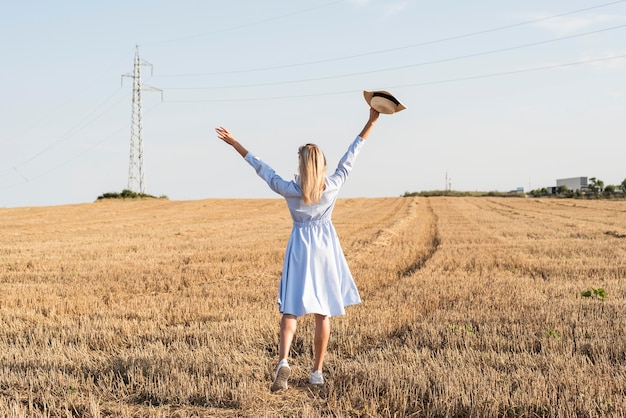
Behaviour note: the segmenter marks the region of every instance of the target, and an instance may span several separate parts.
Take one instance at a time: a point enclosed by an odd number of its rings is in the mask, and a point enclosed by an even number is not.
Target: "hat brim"
[[[379,112],[385,114],[391,114],[396,113],[402,110],[406,109],[406,106],[398,100],[390,93],[386,91],[364,91],[363,93],[366,101],[370,106]]]

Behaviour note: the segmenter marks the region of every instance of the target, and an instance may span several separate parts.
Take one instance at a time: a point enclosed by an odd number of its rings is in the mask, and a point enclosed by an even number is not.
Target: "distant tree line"
[[[486,192],[480,191],[468,192],[449,190],[434,190],[430,191],[410,192],[405,192],[402,197],[410,197],[417,196],[428,197],[441,196],[464,197],[526,197],[525,193],[514,191],[508,192],[490,191]]]
[[[438,190],[414,192],[405,192],[403,197],[421,196],[425,197],[440,196],[446,196],[461,197],[465,196],[482,197],[486,196],[491,197],[552,197],[575,198],[626,198],[626,178],[618,185],[605,185],[603,181],[592,176],[589,180],[590,184],[582,190],[570,190],[567,186],[563,185],[556,188],[546,188],[534,189],[527,193],[514,191],[508,192],[499,192],[495,191],[487,192],[466,192],[447,190]]]

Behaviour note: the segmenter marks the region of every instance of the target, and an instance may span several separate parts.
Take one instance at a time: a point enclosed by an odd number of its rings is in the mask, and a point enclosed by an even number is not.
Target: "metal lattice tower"
[[[150,66],[152,72],[152,64],[141,59],[139,55],[139,47],[136,45],[136,50],[133,73],[124,75],[121,77],[129,77],[133,78],[132,116],[131,121],[130,156],[128,178],[128,189],[134,192],[145,194],[145,179],[143,149],[142,114],[142,90],[149,90],[162,91],[149,86],[142,86],[141,69],[142,66]]]

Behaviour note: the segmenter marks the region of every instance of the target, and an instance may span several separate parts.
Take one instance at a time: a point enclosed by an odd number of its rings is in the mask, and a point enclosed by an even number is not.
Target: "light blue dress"
[[[246,155],[245,159],[267,183],[271,189],[285,198],[293,221],[293,228],[287,245],[279,288],[278,301],[280,313],[298,316],[314,313],[330,316],[344,315],[346,306],[360,303],[361,299],[343,252],[335,229],[331,221],[331,216],[339,192],[351,170],[364,141],[361,137],[357,136],[341,159],[335,172],[325,179],[325,189],[319,202],[311,205],[304,204],[298,180],[287,181],[277,175],[273,169],[250,152]]]

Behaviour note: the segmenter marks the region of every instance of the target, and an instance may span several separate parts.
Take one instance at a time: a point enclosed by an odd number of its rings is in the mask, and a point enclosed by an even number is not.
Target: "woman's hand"
[[[232,146],[233,144],[237,142],[235,138],[225,127],[221,126],[215,129],[218,137],[228,144]]]
[[[370,112],[369,121],[370,123],[374,123],[378,120],[380,113],[380,112],[371,107],[370,108]]]
[[[369,114],[369,118],[366,124],[363,128],[361,132],[359,134],[360,137],[365,140],[369,135],[373,126],[379,118],[380,112],[370,107]]]
[[[222,140],[226,143],[234,147],[237,152],[243,157],[245,158],[248,152],[236,139],[225,127],[221,126],[215,129],[217,134],[218,138]]]

